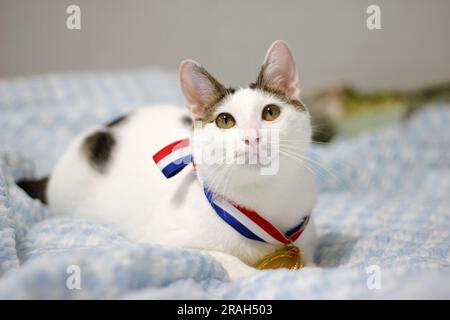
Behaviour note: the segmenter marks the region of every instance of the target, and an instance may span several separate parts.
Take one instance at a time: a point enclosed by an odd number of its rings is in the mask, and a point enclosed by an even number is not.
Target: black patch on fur
[[[127,115],[123,115],[119,117],[110,122],[105,126],[109,128],[110,128],[118,125],[125,121],[127,119]]]
[[[85,154],[89,162],[94,169],[102,174],[106,171],[108,163],[110,162],[111,158],[112,151],[116,143],[114,136],[108,131],[97,131],[88,136],[83,143],[82,147]]]
[[[44,178],[36,180],[21,180],[17,182],[17,185],[25,191],[31,198],[40,200],[42,203],[47,204],[47,202],[46,191],[49,177],[44,177]]]
[[[234,94],[236,90],[235,88],[229,87],[225,89],[225,95],[227,95]]]
[[[251,89],[258,89],[259,87],[257,83],[255,82],[254,82],[250,84],[249,87]]]
[[[185,116],[182,116],[181,121],[184,126],[189,126],[190,128],[193,124],[193,122],[190,116],[187,115],[183,115]]]

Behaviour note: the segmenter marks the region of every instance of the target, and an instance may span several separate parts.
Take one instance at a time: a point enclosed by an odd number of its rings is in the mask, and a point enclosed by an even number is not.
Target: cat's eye
[[[227,113],[220,113],[215,120],[216,124],[219,128],[226,129],[232,128],[235,124],[235,120],[231,114]]]
[[[279,117],[281,111],[279,107],[273,104],[271,104],[264,107],[262,113],[262,118],[267,121],[272,121]]]

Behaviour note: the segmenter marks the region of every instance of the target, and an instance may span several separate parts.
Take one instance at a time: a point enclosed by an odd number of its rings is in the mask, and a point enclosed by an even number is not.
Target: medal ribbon
[[[256,212],[250,209],[245,208],[222,196],[212,193],[205,186],[204,190],[205,196],[217,215],[242,235],[247,238],[267,243],[288,245],[297,240],[305,229],[309,221],[310,215],[306,216],[299,224],[287,232],[283,233]],[[166,178],[170,178],[177,174],[189,164],[193,162],[191,151],[188,138],[176,141],[163,148],[154,155],[153,159]]]

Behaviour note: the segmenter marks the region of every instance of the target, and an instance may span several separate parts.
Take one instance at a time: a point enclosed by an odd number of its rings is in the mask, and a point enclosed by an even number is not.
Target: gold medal
[[[260,270],[265,269],[273,269],[286,268],[290,270],[297,270],[303,268],[302,251],[298,247],[292,246],[287,246],[284,248],[276,251],[268,255],[260,260],[254,267]]]

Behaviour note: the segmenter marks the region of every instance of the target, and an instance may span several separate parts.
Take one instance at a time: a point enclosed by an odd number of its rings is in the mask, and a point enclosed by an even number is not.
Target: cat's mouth
[[[251,168],[258,168],[270,164],[270,158],[266,152],[261,152],[261,150],[255,149],[245,148],[247,149],[242,149],[235,152],[235,156],[236,164],[244,166]]]

